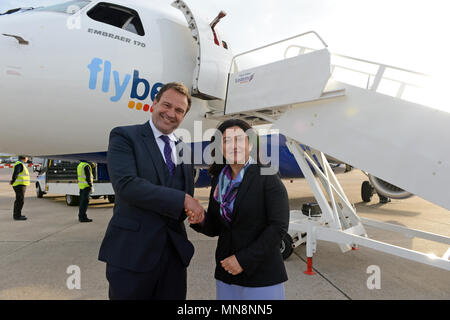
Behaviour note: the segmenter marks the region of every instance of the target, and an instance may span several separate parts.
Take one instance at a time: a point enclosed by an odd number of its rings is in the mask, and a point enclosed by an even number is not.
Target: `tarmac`
[[[88,216],[94,220],[90,223],[79,223],[77,219],[78,208],[67,206],[63,195],[45,195],[43,199],[37,199],[33,183],[27,190],[22,214],[28,217],[28,221],[13,221],[12,209],[15,196],[12,188],[8,183],[12,170],[0,168],[0,299],[20,300],[25,299],[52,299],[61,300],[84,299],[102,300],[108,298],[108,283],[105,277],[105,264],[97,260],[99,248],[112,213],[113,205],[102,199],[89,201]],[[306,267],[305,245],[299,246],[285,262],[289,279],[285,284],[286,298],[290,300],[302,300],[321,299],[329,300],[404,299],[423,299],[450,300],[450,272],[363,247],[343,254],[336,244],[318,240],[317,251],[313,258],[313,265],[316,275],[311,276],[304,274]],[[337,176],[350,201],[355,204],[357,212],[360,216],[439,234],[450,237],[450,211],[442,208],[415,196],[405,200],[394,200],[386,204],[379,204],[376,194],[370,203],[363,203],[360,196],[361,183],[365,180],[365,174],[355,169],[348,173],[339,172]],[[195,246],[195,254],[188,270],[188,300],[215,299],[214,258],[216,239],[199,234],[187,227],[189,238]],[[448,249],[448,245],[415,238],[411,239],[399,234],[366,227],[369,237],[381,241],[426,253],[442,256]],[[314,198],[305,180],[284,181],[289,193],[291,209],[299,209],[302,203],[313,202]],[[380,288],[370,288],[371,266],[380,267]],[[80,267],[80,289],[69,286],[73,275],[70,266]],[[206,207],[209,194],[209,187],[195,190],[195,195]]]

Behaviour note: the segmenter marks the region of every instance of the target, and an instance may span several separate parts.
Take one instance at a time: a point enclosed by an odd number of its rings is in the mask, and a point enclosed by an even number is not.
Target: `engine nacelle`
[[[410,197],[414,195],[413,194],[402,189],[383,180],[372,175],[368,174],[369,180],[372,186],[374,187],[378,194],[382,195],[389,198],[396,199],[405,199]]]

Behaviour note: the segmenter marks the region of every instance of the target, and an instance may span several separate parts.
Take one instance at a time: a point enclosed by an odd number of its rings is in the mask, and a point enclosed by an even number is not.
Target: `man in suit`
[[[184,223],[186,217],[185,208],[189,213],[189,222],[197,223],[203,220],[204,210],[197,200],[192,198],[194,187],[192,163],[184,163],[176,165],[178,156],[175,151],[176,144],[180,143],[173,133],[183,120],[191,105],[191,99],[187,88],[181,83],[168,83],[161,88],[152,105],[152,118],[142,125],[118,127],[111,130],[107,157],[109,173],[115,193],[115,204],[114,211],[99,252],[99,260],[106,262],[106,276],[109,282],[109,299],[171,299],[182,300],[186,299],[186,271],[194,252],[194,246],[188,241]]]

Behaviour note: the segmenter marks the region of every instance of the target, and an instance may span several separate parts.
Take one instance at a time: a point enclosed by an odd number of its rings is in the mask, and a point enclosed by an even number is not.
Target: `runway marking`
[[[319,271],[315,268],[313,266],[313,271],[315,272],[331,285],[342,294],[349,300],[353,300],[353,299],[338,287],[333,282],[328,279]],[[297,254],[294,250],[295,255],[306,264],[307,264],[307,261],[302,258],[300,254]]]

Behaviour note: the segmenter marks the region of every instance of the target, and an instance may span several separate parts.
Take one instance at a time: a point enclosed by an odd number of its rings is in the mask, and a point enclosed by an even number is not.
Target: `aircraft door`
[[[186,1],[177,0],[172,3],[173,6],[183,12],[192,35],[197,44],[198,48],[196,65],[193,76],[193,82],[192,95],[204,99],[216,99],[225,100],[228,76],[233,53],[229,50],[226,42],[221,40],[218,33],[215,29],[215,24],[225,15],[221,15],[210,23],[194,10],[186,5]]]

